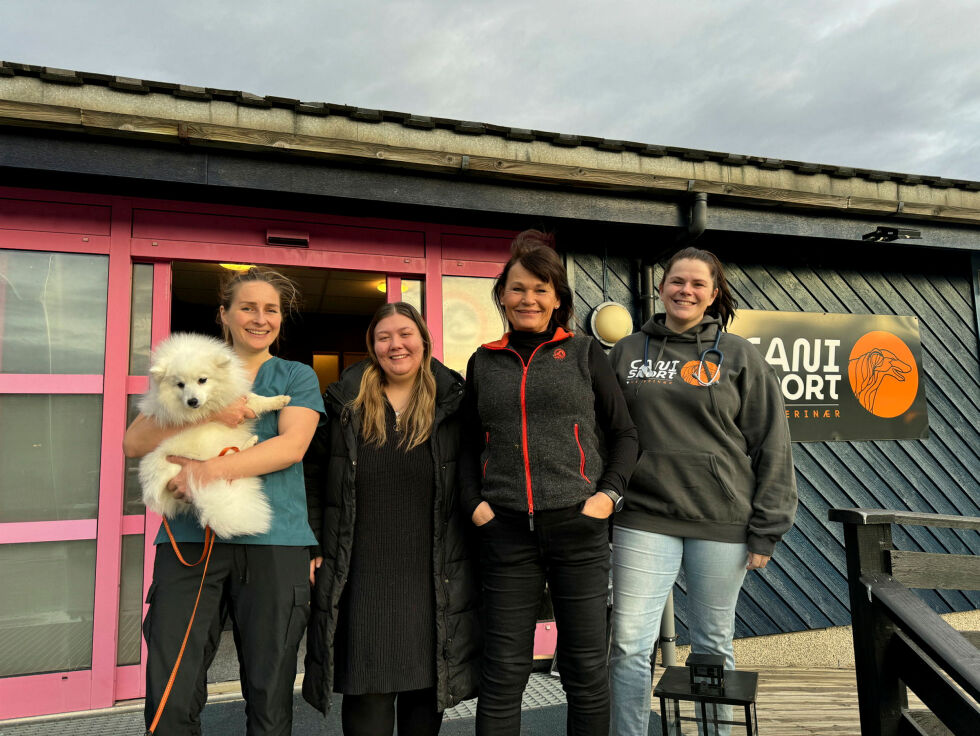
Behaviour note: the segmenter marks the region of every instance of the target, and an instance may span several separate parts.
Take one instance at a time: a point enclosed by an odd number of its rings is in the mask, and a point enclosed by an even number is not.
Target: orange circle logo
[[[680,375],[685,382],[691,385],[701,387],[708,385],[718,377],[719,367],[711,361],[705,361],[698,376],[699,367],[701,366],[701,360],[693,360],[685,364],[681,369]]]
[[[872,331],[860,338],[854,346],[849,357],[848,375],[851,388],[859,402],[866,410],[878,417],[889,418],[898,416],[908,410],[917,395],[919,379],[918,369],[911,351],[900,338],[886,331]]]
[[[565,359],[566,355],[565,350],[561,348],[557,348],[553,354],[554,359],[561,360]]]

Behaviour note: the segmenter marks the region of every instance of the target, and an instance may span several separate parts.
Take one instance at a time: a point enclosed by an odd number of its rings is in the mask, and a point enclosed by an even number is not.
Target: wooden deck
[[[816,669],[772,668],[760,672],[757,712],[760,736],[861,736],[855,673],[853,669]]]

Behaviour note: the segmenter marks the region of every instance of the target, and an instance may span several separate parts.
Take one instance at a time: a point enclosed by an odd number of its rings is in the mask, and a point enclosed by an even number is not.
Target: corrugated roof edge
[[[712,161],[731,166],[751,166],[772,170],[787,169],[803,175],[827,174],[836,178],[859,178],[876,182],[891,181],[909,186],[924,185],[940,189],[958,188],[970,191],[980,191],[980,182],[798,161],[600,138],[589,136],[517,128],[499,125],[321,102],[311,102],[271,95],[261,96],[246,92],[146,80],[32,65],[0,60],[0,76],[32,76],[50,83],[78,86],[88,84],[109,87],[119,91],[137,94],[159,93],[187,99],[226,101],[249,107],[290,109],[299,114],[318,116],[336,115],[371,124],[389,122],[416,129],[443,129],[470,136],[491,135],[518,141],[539,141],[565,148],[585,147],[614,152],[627,151],[651,157],[671,156],[692,161]]]

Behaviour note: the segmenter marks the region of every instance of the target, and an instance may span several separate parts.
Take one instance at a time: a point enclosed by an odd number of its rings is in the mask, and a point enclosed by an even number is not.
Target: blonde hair
[[[398,447],[404,449],[412,449],[425,442],[430,437],[434,419],[436,386],[431,367],[432,340],[424,320],[413,306],[403,301],[384,305],[377,310],[366,332],[366,343],[370,362],[362,376],[358,393],[351,403],[352,408],[361,413],[361,434],[364,442],[380,446],[386,443],[385,398],[383,388],[387,380],[375,352],[374,336],[377,325],[381,320],[394,315],[402,315],[413,321],[422,337],[424,348],[421,364],[415,377],[409,402],[398,418],[401,429]]]
[[[284,318],[291,316],[298,312],[300,304],[300,293],[296,284],[289,278],[275,270],[258,266],[253,266],[246,271],[237,271],[223,279],[219,287],[219,303],[226,313],[230,310],[235,298],[239,285],[250,282],[260,282],[267,283],[275,289],[279,297],[280,307]],[[231,332],[221,319],[220,309],[216,320],[221,327],[224,340],[228,345],[232,345]],[[283,332],[283,323],[275,343],[277,347]]]

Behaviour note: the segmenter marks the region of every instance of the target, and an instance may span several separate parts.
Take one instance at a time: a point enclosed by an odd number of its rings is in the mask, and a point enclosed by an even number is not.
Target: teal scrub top
[[[272,523],[269,531],[263,534],[219,539],[222,543],[292,546],[314,546],[317,541],[309,525],[302,461],[284,469],[263,475],[263,489],[273,509]],[[254,393],[264,396],[287,395],[291,397],[290,407],[299,406],[323,413],[324,407],[317,377],[311,367],[305,364],[273,357],[260,366],[252,388]],[[176,542],[204,542],[204,531],[192,512],[168,520]],[[260,443],[278,434],[278,412],[268,412],[259,416],[254,426]],[[154,544],[168,543],[166,532],[161,524]]]

